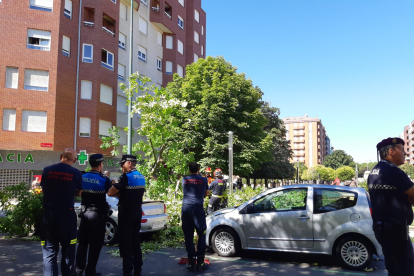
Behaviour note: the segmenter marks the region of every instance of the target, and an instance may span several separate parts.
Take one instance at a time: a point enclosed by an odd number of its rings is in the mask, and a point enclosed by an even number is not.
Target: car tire
[[[114,220],[110,218],[108,218],[106,222],[106,226],[104,240],[104,244],[112,245],[118,242],[118,227]]]
[[[343,268],[353,270],[362,270],[366,268],[371,262],[373,257],[373,251],[372,246],[368,240],[361,237],[355,236],[349,236],[340,240],[336,248],[336,258]]]
[[[227,257],[232,257],[240,253],[241,249],[239,237],[237,233],[232,229],[227,227],[225,228],[220,228],[214,232],[211,242],[213,250],[220,256]]]

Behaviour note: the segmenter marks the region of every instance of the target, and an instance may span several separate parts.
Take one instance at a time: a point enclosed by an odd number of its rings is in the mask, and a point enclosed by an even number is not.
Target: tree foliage
[[[338,168],[336,171],[336,175],[341,181],[352,180],[352,178],[355,178],[355,171],[352,167],[346,166],[345,166]]]
[[[366,163],[358,163],[358,177],[363,177],[366,170],[371,171],[377,164],[377,162],[368,162],[370,163],[364,162]],[[368,166],[368,170],[367,168]]]
[[[405,172],[411,179],[414,179],[414,167],[413,165],[409,163],[404,163],[406,164],[401,165],[399,168]]]
[[[199,59],[197,63],[187,66],[185,79],[174,74],[174,81],[169,83],[167,87],[168,93],[179,100],[187,103],[187,113],[182,113],[183,118],[181,126],[186,135],[182,137],[186,145],[187,150],[194,153],[194,158],[204,167],[221,168],[224,172],[228,172],[228,132],[233,130],[233,138],[234,174],[248,175],[260,167],[263,162],[270,161],[269,155],[264,153],[271,151],[273,135],[263,130],[268,121],[261,111],[262,106],[261,99],[263,94],[258,87],[254,87],[251,80],[246,78],[244,74],[236,72],[237,68],[233,66],[221,57],[207,57],[207,59]]]
[[[353,160],[352,156],[348,155],[345,151],[341,150],[336,150],[330,155],[328,155],[325,159],[323,164],[325,167],[329,167],[335,169],[335,170],[341,167],[346,166],[355,167],[355,164]]]

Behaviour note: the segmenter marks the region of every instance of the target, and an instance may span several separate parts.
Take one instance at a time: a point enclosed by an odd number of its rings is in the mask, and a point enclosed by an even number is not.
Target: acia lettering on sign
[[[22,154],[20,153],[14,154],[16,153],[10,153],[6,155],[5,161],[9,162],[10,163],[16,162],[21,163],[22,161]],[[30,154],[27,154],[24,160],[24,163],[34,163],[34,160],[32,154],[28,153]],[[3,158],[1,154],[0,155],[0,162],[3,162]]]

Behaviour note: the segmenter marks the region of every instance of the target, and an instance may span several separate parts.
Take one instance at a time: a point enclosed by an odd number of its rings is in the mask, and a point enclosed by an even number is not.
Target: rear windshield
[[[314,214],[331,212],[353,207],[356,205],[357,201],[358,194],[355,192],[344,190],[335,190],[331,189],[316,188],[314,191]]]

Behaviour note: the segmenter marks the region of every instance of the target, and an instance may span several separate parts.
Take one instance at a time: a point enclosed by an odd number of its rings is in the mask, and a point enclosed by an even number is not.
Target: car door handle
[[[298,219],[309,219],[311,218],[305,215],[301,215],[303,216],[299,216]]]

